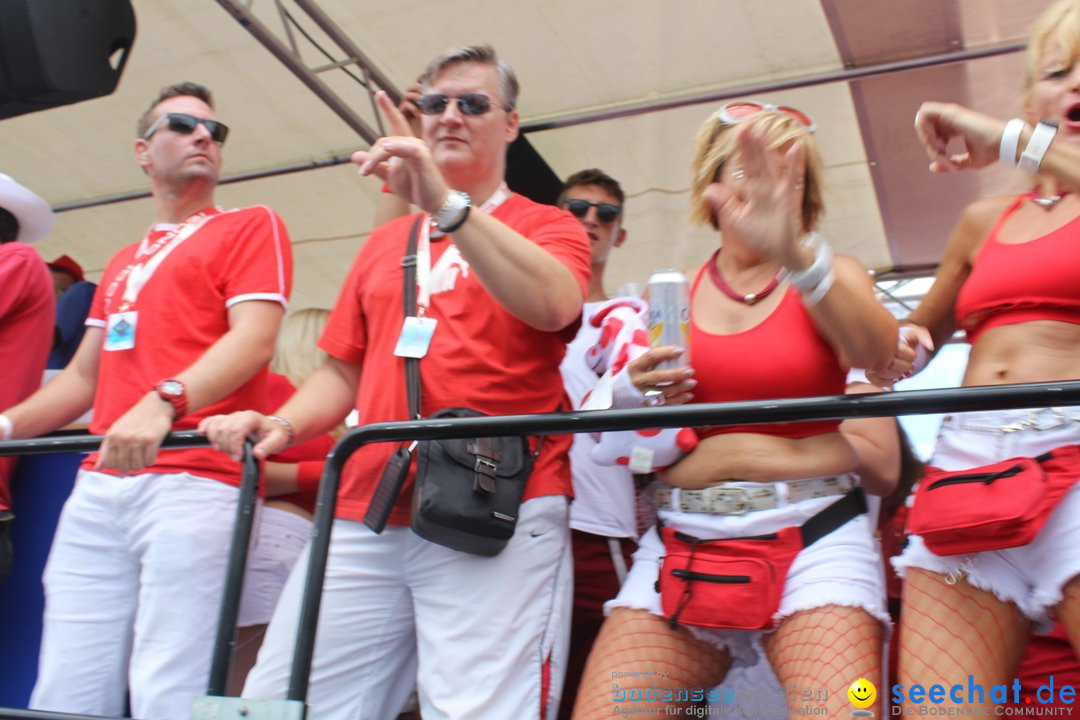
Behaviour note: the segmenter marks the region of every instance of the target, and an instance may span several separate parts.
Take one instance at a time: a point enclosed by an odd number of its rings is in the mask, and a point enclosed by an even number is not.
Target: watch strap
[[[187,414],[188,408],[188,404],[185,383],[175,379],[166,379],[158,382],[154,388],[160,398],[172,405],[174,412],[173,420],[175,421]],[[179,394],[170,388],[175,385],[179,387]]]

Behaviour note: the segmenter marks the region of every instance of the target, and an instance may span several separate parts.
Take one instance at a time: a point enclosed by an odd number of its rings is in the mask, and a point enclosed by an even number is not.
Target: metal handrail
[[[259,481],[259,468],[253,454],[251,441],[245,441],[236,515],[215,639],[206,695],[223,697],[227,691],[231,665],[236,643],[236,628],[254,520]],[[105,437],[82,434],[57,437],[46,437],[0,442],[0,455],[28,455],[65,452],[69,453],[92,452],[97,450]],[[209,439],[195,431],[179,431],[166,435],[160,447],[168,449],[204,447],[209,445]],[[41,711],[0,709],[0,718],[50,718],[54,719],[94,717]]]
[[[372,423],[356,428],[340,440],[329,454],[319,489],[306,580],[287,696],[288,700],[305,701],[314,649],[314,642],[340,474],[347,459],[363,445],[376,442],[511,435],[580,433],[640,429],[826,420],[979,410],[1080,405],[1080,381],[1003,385],[742,402],[682,405],[628,410],[612,410]]]
[[[350,456],[362,446],[378,442],[513,435],[581,433],[640,429],[831,420],[981,410],[1080,405],[1080,381],[1054,382],[847,395],[745,402],[698,404],[627,410],[590,411],[373,423],[356,428],[339,441],[328,456],[320,484],[312,534],[311,549],[286,700],[305,702],[314,650],[314,641],[341,470]],[[0,455],[60,452],[86,452],[96,450],[103,437],[83,436],[0,442]],[[102,720],[95,716],[0,708],[0,720]],[[162,448],[207,446],[209,440],[191,430],[167,435]],[[212,677],[210,695],[220,695],[216,688]],[[245,558],[248,544],[240,542]],[[235,559],[230,556],[230,574]]]

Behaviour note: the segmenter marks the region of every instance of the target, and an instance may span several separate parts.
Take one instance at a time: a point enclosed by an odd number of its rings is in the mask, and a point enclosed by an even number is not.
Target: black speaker
[[[37,111],[110,94],[115,90],[131,49],[135,35],[135,15],[130,0],[0,0],[0,119]]]

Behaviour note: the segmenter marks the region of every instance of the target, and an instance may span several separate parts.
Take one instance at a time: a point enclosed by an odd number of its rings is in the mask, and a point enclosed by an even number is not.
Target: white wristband
[[[1000,141],[999,150],[999,161],[1004,164],[1010,167],[1015,167],[1017,163],[1017,154],[1020,137],[1023,130],[1027,125],[1023,120],[1014,118],[1007,122]]]
[[[1021,170],[1030,174],[1036,174],[1038,171],[1045,154],[1056,134],[1058,128],[1056,124],[1043,120],[1038,123],[1033,131],[1028,143],[1020,158],[1017,167]]]
[[[835,279],[833,275],[832,268],[834,253],[832,249],[818,233],[809,233],[803,242],[814,251],[814,259],[810,266],[801,272],[789,272],[788,279],[806,299],[814,298],[809,304],[817,303],[828,291]]]
[[[13,422],[5,415],[0,414],[0,441],[5,441],[11,439],[14,433]]]
[[[803,294],[803,303],[804,307],[811,307],[819,303],[827,294],[835,282],[836,278],[835,273],[830,269],[817,286],[807,293]]]

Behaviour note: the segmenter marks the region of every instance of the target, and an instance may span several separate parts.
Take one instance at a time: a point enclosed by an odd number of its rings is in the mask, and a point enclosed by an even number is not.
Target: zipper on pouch
[[[687,581],[698,581],[722,584],[749,584],[751,580],[750,576],[740,575],[717,575],[701,573],[693,571],[681,569],[676,569],[671,572],[674,577]]]
[[[977,473],[955,476],[935,481],[928,488],[929,491],[937,488],[955,484],[962,484],[980,482],[988,485],[999,479],[1015,476],[1022,471],[1022,465],[1016,465],[996,473]]]

